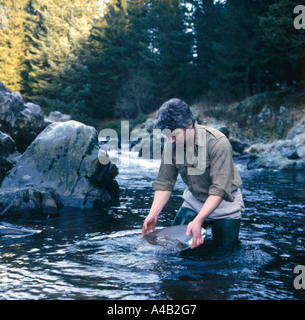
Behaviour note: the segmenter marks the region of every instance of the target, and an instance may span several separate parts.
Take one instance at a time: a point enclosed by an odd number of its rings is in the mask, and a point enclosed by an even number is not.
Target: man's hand
[[[152,231],[155,231],[156,223],[157,225],[158,216],[152,215],[154,214],[149,214],[144,221],[142,229],[142,236],[143,236],[147,234]]]
[[[154,199],[151,207],[149,215],[146,218],[143,224],[142,232],[142,236],[146,235],[147,234],[152,231],[155,231],[155,229],[159,215],[162,210],[170,197],[171,193],[171,191],[156,190],[154,195]]]
[[[195,219],[191,222],[188,225],[187,231],[186,234],[188,237],[191,233],[193,236],[193,240],[191,249],[195,248],[202,244],[203,244],[204,240],[201,234],[201,227],[204,221],[219,205],[222,201],[223,199],[219,196],[213,195],[209,195],[202,208]]]
[[[192,233],[193,237],[192,245],[191,249],[193,249],[203,244],[204,240],[201,234],[201,223],[194,219],[193,221],[189,223],[187,228],[186,235],[186,236],[190,236]]]

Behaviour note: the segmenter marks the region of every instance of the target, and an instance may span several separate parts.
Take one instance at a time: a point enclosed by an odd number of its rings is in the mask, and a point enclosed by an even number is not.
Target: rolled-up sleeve
[[[231,193],[232,191],[232,181],[234,174],[234,166],[232,154],[232,150],[231,145],[229,141],[226,137],[222,137],[218,139],[211,149],[211,157],[210,174],[211,184],[209,188],[209,195],[216,195],[221,197],[226,201],[233,202],[234,198]]]
[[[178,169],[176,167],[173,162],[173,160],[171,164],[165,163],[164,158],[164,152],[163,152],[160,166],[158,174],[156,179],[152,184],[155,191],[159,190],[168,191],[172,191],[177,180],[178,173]]]

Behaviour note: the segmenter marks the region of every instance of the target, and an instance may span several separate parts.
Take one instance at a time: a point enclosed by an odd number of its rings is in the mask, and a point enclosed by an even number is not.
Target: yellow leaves
[[[8,28],[0,30],[0,80],[13,91],[22,91],[22,73],[27,69],[25,52],[27,45],[27,40],[25,36],[25,27],[28,15],[26,8],[29,0],[8,0],[3,2],[6,8],[8,17]]]

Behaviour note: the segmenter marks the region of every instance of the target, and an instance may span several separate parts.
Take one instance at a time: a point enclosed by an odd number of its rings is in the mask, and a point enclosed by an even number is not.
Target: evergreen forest
[[[293,10],[301,2],[290,0],[228,0],[224,1],[202,0],[111,0],[105,1],[89,0],[0,0],[0,5],[6,9],[8,27],[0,29],[0,80],[13,91],[19,91],[26,100],[40,105],[45,113],[57,110],[85,123],[96,125],[100,122],[116,119],[138,119],[154,111],[166,100],[175,97],[186,100],[189,104],[204,100],[214,103],[229,103],[259,93],[285,87],[291,87],[304,92],[305,68],[305,29],[295,29],[293,21],[297,17]]]

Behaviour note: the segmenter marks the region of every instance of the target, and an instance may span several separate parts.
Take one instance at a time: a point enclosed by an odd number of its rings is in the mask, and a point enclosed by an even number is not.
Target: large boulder
[[[15,142],[19,152],[24,152],[29,145],[46,126],[43,113],[40,106],[32,103],[25,103],[21,95],[16,92],[13,93],[0,82],[0,130],[10,135]]]
[[[99,162],[98,157],[99,148],[98,143],[98,136],[97,132],[94,128],[75,121],[62,122],[52,123],[42,132],[37,137],[21,156],[14,167],[5,178],[2,183],[2,188],[13,187],[33,187],[39,190],[45,189],[54,190],[59,196],[60,200],[64,206],[72,206],[84,208],[89,208],[109,205],[118,201],[119,189],[117,183],[114,179],[119,172],[114,164],[103,165]]]

